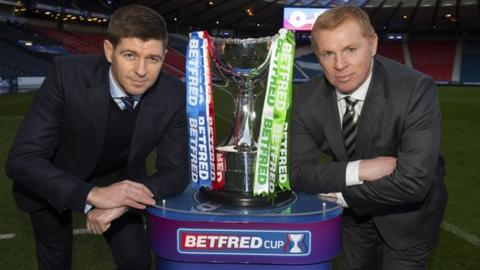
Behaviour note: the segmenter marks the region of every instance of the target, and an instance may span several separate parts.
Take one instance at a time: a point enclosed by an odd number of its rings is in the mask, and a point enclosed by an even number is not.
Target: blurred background
[[[440,242],[429,261],[429,269],[480,269],[480,171],[478,163],[480,159],[480,125],[476,118],[480,113],[480,0],[244,0],[143,0],[139,1],[117,0],[62,0],[20,1],[0,0],[0,163],[3,167],[0,171],[0,269],[36,269],[34,242],[28,216],[16,209],[11,192],[11,181],[6,177],[3,168],[7,154],[16,131],[36,91],[43,81],[53,57],[60,55],[102,52],[105,29],[114,10],[121,6],[133,3],[149,6],[164,16],[169,28],[169,48],[163,70],[183,81],[185,74],[185,54],[189,31],[208,30],[212,36],[237,38],[271,36],[284,26],[300,29],[313,21],[312,17],[323,9],[341,5],[355,5],[365,10],[370,17],[379,37],[378,53],[418,70],[430,76],[437,82],[442,112],[442,149],[447,159],[447,174],[446,179],[449,195],[449,203],[442,227]],[[75,218],[75,236],[74,269],[114,269],[108,248],[101,237],[85,233],[85,218],[79,214]],[[295,54],[294,75],[295,84],[300,84],[323,73],[310,47],[310,31],[298,29],[295,33],[297,46]],[[334,269],[341,269],[342,256],[335,261]],[[219,115],[226,126],[230,115]],[[296,14],[294,8],[300,8]]]

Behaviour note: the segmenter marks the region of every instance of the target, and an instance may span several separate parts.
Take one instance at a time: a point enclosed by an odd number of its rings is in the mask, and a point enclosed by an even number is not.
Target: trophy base
[[[202,201],[209,201],[221,204],[225,206],[238,207],[250,208],[251,207],[263,207],[283,204],[288,201],[293,199],[292,191],[281,191],[277,192],[275,197],[274,202],[268,201],[266,197],[260,196],[255,196],[250,192],[243,192],[233,191],[219,190],[221,191],[209,190],[203,186],[199,191],[199,196]]]

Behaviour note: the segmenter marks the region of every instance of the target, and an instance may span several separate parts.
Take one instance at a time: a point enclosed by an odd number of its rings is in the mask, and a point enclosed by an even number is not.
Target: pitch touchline
[[[0,234],[0,240],[6,240],[14,238],[17,235],[14,233],[8,233],[6,234]],[[84,228],[80,228],[82,229],[75,229],[73,230],[73,234],[76,235],[91,234]]]
[[[73,232],[74,235],[79,235],[88,234],[92,234],[85,229],[87,228],[81,228],[79,229],[74,229]]]
[[[451,233],[452,233],[458,237],[463,239],[467,241],[477,247],[480,247],[480,238],[477,236],[469,233],[456,226],[446,222],[443,222],[441,226],[443,229]]]
[[[7,234],[0,234],[0,240],[4,240],[14,238],[15,236],[15,234],[14,233],[11,233]]]

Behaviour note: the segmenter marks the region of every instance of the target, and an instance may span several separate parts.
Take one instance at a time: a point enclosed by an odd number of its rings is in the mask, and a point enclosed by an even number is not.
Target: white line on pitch
[[[75,235],[92,234],[89,232],[84,228],[80,228],[82,229],[75,229],[73,230],[73,234]],[[0,240],[4,240],[11,239],[15,237],[15,234],[13,233],[10,233],[6,234],[0,234]]]
[[[74,235],[79,235],[88,234],[92,234],[85,229],[87,228],[81,228],[79,229],[74,229],[73,232]]]
[[[15,237],[15,234],[14,233],[11,233],[7,234],[0,234],[0,240],[2,240],[11,239]]]
[[[442,228],[451,233],[469,242],[475,246],[480,248],[480,238],[477,236],[469,233],[456,226],[449,223],[443,222],[441,226]]]

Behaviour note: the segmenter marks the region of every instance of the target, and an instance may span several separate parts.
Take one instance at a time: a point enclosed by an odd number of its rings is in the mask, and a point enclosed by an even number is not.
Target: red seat
[[[379,42],[378,45],[377,49],[377,53],[388,58],[392,59],[401,63],[405,63],[404,53],[403,52],[402,43],[398,42],[387,42],[383,41],[385,42]]]
[[[409,43],[410,52],[412,60],[413,67],[418,70],[430,76],[437,81],[451,81],[456,45],[455,41],[415,41]]]

